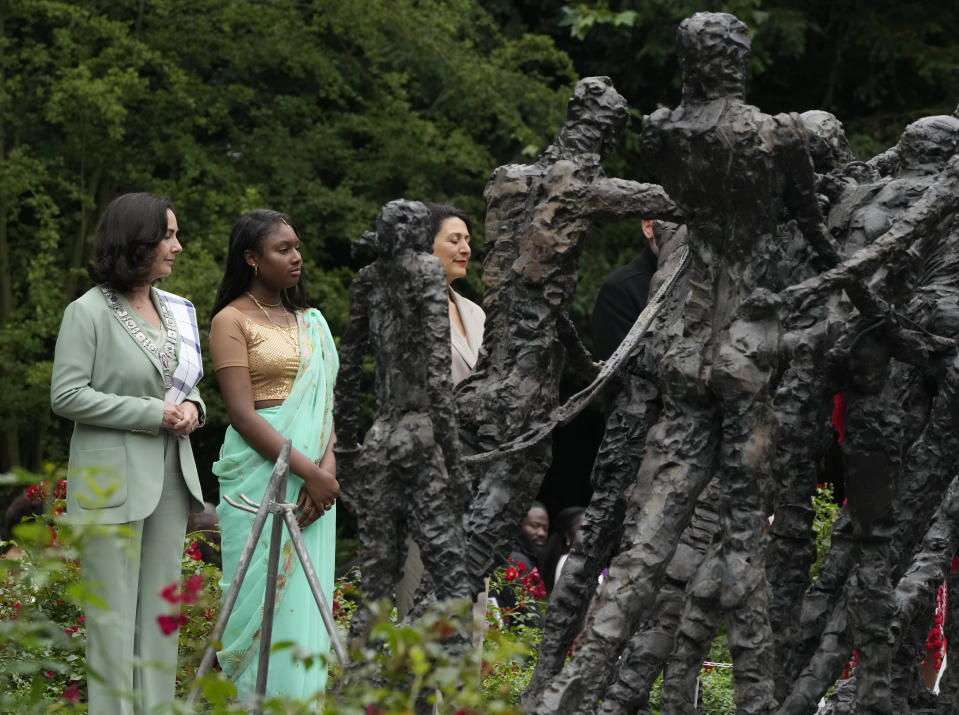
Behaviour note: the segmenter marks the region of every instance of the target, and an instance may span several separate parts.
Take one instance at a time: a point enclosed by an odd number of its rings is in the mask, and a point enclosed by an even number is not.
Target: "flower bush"
[[[332,660],[328,692],[307,702],[275,697],[262,705],[265,713],[315,713],[319,707],[328,715],[380,715],[417,712],[433,701],[441,701],[440,712],[462,715],[485,713],[509,715],[521,712],[519,701],[534,668],[546,604],[545,589],[537,570],[512,561],[491,575],[489,608],[482,652],[472,645],[470,603],[435,604],[415,625],[397,625],[391,604],[374,604],[371,637],[365,642],[351,644],[351,664],[343,671]],[[30,475],[1,475],[0,484],[22,483],[30,497],[44,503],[44,514],[15,528],[14,537],[19,557],[0,560],[0,713],[86,712],[83,607],[97,605],[97,598],[85,584],[76,559],[80,544],[92,535],[106,533],[103,527],[76,527],[62,521],[63,485],[52,467],[40,479]],[[195,674],[212,635],[220,604],[219,568],[202,560],[200,545],[219,548],[201,535],[191,535],[184,544],[182,578],[162,591],[170,610],[157,621],[157,628],[179,639],[177,699],[170,712],[186,712],[185,696],[195,686],[203,693],[191,712],[244,713],[247,708],[237,702],[235,688],[216,668],[197,682]],[[702,712],[712,715],[735,713],[731,667],[708,666],[708,662],[727,664],[732,662],[722,632],[715,640],[702,676]],[[354,568],[336,580],[332,604],[333,614],[344,640],[360,598],[358,570]],[[814,502],[820,561],[828,546],[832,525],[838,510],[827,490],[821,488]],[[649,713],[659,713],[659,681],[651,693]]]
[[[490,578],[489,589],[490,601],[487,615],[492,628],[506,627],[514,629],[519,626],[540,627],[546,608],[546,589],[537,568],[528,569],[526,564],[521,561],[515,562],[511,556],[507,565],[494,571]]]
[[[19,484],[31,497],[45,503],[44,515],[17,527],[14,533],[18,558],[0,559],[0,713],[86,712],[86,690],[84,608],[103,604],[84,582],[77,558],[81,543],[92,536],[115,532],[119,527],[78,527],[62,521],[64,489],[52,466],[40,481],[34,474],[0,475],[0,486]],[[419,705],[442,698],[442,711],[467,715],[474,713],[517,714],[519,686],[500,687],[515,667],[530,668],[535,650],[534,630],[522,625],[522,614],[508,614],[510,626],[493,628],[487,636],[483,656],[469,644],[469,603],[435,605],[413,626],[397,626],[393,610],[385,604],[376,605],[371,637],[367,643],[353,645],[351,666],[340,673],[334,665],[321,711],[330,715],[416,712]],[[235,688],[216,668],[198,681],[194,677],[212,634],[220,606],[219,569],[203,561],[198,541],[205,537],[192,534],[184,543],[182,579],[166,586],[161,594],[169,604],[169,613],[161,615],[155,627],[180,641],[176,700],[170,712],[246,713],[247,707],[237,702]],[[358,572],[355,568],[336,580],[333,602],[334,618],[345,635],[359,599]],[[316,713],[323,695],[306,702],[274,697],[263,704],[264,713]],[[529,574],[518,571],[515,586],[525,609],[529,596],[540,591]],[[189,709],[184,700],[193,687],[199,688],[202,696]]]
[[[65,485],[50,468],[43,481],[32,483],[25,491],[26,496],[44,504],[44,514],[26,521],[14,529],[15,542],[0,563],[0,712],[80,712],[86,709],[80,702],[85,699],[84,643],[85,639],[84,618],[77,604],[86,594],[80,575],[71,528],[60,523],[65,497]],[[3,484],[20,484],[30,478],[25,475],[3,475]]]

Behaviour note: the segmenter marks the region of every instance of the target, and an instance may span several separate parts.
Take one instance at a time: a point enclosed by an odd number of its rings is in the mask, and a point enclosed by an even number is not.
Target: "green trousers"
[[[175,694],[178,631],[164,636],[156,617],[175,613],[177,607],[160,597],[163,587],[181,580],[181,560],[189,507],[189,493],[180,470],[175,436],[167,434],[163,489],[158,506],[147,519],[123,525],[129,533],[96,537],[85,546],[81,558],[84,579],[94,584],[94,591],[108,604],[106,609],[90,605],[84,609],[87,638],[88,700],[90,715],[148,715],[158,705],[172,702]]]

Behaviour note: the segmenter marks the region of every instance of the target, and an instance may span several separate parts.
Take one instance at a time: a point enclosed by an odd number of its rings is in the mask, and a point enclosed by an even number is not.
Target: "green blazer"
[[[116,524],[142,520],[152,513],[159,502],[163,481],[165,432],[161,430],[164,394],[161,364],[119,322],[99,288],[95,287],[66,307],[56,345],[51,388],[51,402],[54,413],[76,422],[71,440],[67,487],[67,515],[73,518],[104,524]],[[203,509],[203,497],[189,438],[176,438],[182,472],[192,497],[191,509],[198,511]],[[205,418],[205,407],[195,387],[186,399],[197,403],[201,425]]]

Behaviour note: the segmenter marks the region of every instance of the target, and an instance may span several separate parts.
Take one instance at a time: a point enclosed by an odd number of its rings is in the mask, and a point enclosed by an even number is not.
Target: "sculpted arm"
[[[683,212],[660,185],[637,182],[623,179],[603,177],[591,184],[582,207],[585,215],[589,217],[604,217],[658,219],[681,223],[685,220]]]
[[[339,354],[340,365],[335,389],[334,420],[338,430],[338,439],[337,452],[358,447],[358,417],[360,390],[364,358],[367,352],[369,340],[369,326],[370,294],[373,283],[370,276],[375,268],[371,265],[361,270],[353,281],[350,291],[350,310],[349,321],[340,345]]]

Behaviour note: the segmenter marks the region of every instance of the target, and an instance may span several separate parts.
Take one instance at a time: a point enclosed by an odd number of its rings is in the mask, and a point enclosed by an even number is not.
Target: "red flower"
[[[520,572],[515,567],[511,566],[506,568],[505,572],[504,577],[507,581],[512,581],[518,579]]]
[[[845,680],[849,678],[858,663],[858,659],[857,652],[853,650],[851,659],[844,668],[843,674],[841,675],[841,679]]]
[[[48,482],[42,481],[32,485],[25,490],[25,495],[32,500],[42,502],[46,500],[47,496],[46,488]]]
[[[65,499],[67,490],[67,483],[65,479],[60,479],[54,489],[54,499]]]
[[[180,600],[185,603],[196,603],[197,596],[203,585],[203,576],[199,574],[194,574],[187,579],[182,592],[180,596]]]
[[[524,562],[520,561],[516,564],[516,566],[517,570],[521,573],[526,570],[526,566]]]
[[[69,702],[75,702],[79,699],[80,693],[74,682],[72,682],[70,686],[64,690],[61,697],[65,700]]]
[[[164,587],[161,591],[161,597],[168,602],[172,604],[175,604],[179,602],[178,587],[178,583],[174,582]]]
[[[181,613],[175,615],[160,615],[156,617],[160,628],[164,635],[169,635],[175,632],[181,626],[187,625],[188,620],[185,614]]]
[[[546,591],[543,581],[538,571],[538,568],[535,567],[522,579],[523,591],[538,599],[545,597]]]
[[[445,619],[440,619],[434,626],[434,628],[441,638],[444,639],[449,638],[455,631],[451,623]]]
[[[196,574],[189,577],[186,581],[182,590],[178,590],[178,583],[174,582],[164,587],[161,591],[161,597],[170,603],[175,604],[179,602],[188,603],[195,603],[197,599],[197,595],[203,584],[203,578],[201,574]]]
[[[196,541],[193,541],[187,549],[186,553],[192,560],[197,561],[202,560],[202,555],[198,545]]]

